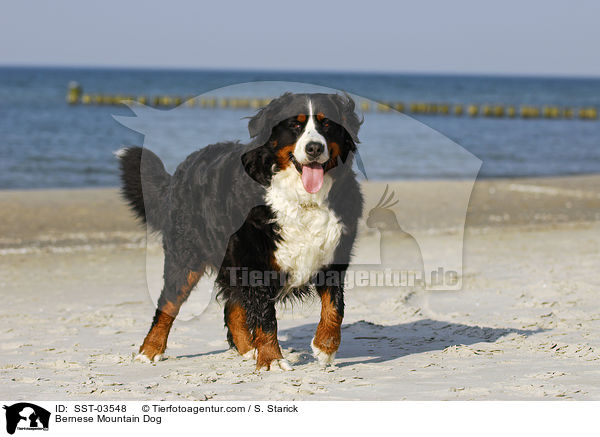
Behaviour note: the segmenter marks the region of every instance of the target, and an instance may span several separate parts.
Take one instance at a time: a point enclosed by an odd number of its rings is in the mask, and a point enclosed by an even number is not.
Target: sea
[[[600,108],[600,78],[514,77],[367,73],[117,69],[0,67],[0,189],[26,189],[92,187],[113,187],[118,185],[118,164],[113,152],[124,146],[139,145],[153,149],[164,159],[171,173],[188,154],[211,143],[226,140],[248,141],[247,118],[257,111],[252,108],[206,108],[185,106],[159,109],[125,106],[68,105],[65,99],[68,84],[75,80],[89,94],[158,95],[190,97],[273,97],[285,91],[347,92],[358,101],[357,111],[364,120],[359,135],[360,166],[356,172],[371,180],[409,179],[506,178],[586,174],[600,172],[600,120],[500,118],[403,114],[395,111],[381,112],[373,110],[377,102],[429,102],[461,104],[523,105]],[[370,110],[364,112],[360,102],[370,102]]]

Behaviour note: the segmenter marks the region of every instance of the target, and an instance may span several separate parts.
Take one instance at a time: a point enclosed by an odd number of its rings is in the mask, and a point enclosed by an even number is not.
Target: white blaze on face
[[[301,164],[307,164],[311,162],[306,153],[306,145],[312,142],[322,143],[324,150],[316,161],[322,164],[329,160],[329,154],[325,137],[319,133],[315,124],[315,118],[313,114],[312,102],[309,99],[308,103],[309,111],[308,120],[304,130],[300,137],[298,139],[293,153],[297,161]]]

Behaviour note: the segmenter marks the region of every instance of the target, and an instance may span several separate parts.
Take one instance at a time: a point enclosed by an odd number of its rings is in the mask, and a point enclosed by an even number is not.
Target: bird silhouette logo
[[[391,208],[399,204],[400,199],[396,199],[395,191],[390,191],[388,184],[378,202],[369,212],[366,223],[367,227],[373,229],[377,229],[380,235],[380,261],[383,268],[421,273],[423,270],[423,261],[420,248],[416,240],[411,234],[404,231],[400,225],[395,211]]]

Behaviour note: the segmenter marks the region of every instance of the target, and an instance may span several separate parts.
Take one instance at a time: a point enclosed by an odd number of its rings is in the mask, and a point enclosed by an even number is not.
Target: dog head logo
[[[9,406],[4,406],[6,417],[6,429],[9,434],[14,434],[16,430],[48,430],[50,417],[50,412],[43,408],[31,403],[19,403]]]

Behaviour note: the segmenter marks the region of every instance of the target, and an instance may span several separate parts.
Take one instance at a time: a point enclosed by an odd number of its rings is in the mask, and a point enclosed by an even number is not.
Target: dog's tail
[[[165,204],[171,177],[165,169],[161,160],[150,150],[139,147],[130,147],[121,149],[115,153],[120,162],[121,194],[139,219],[151,226],[156,232],[163,229],[168,212]]]

